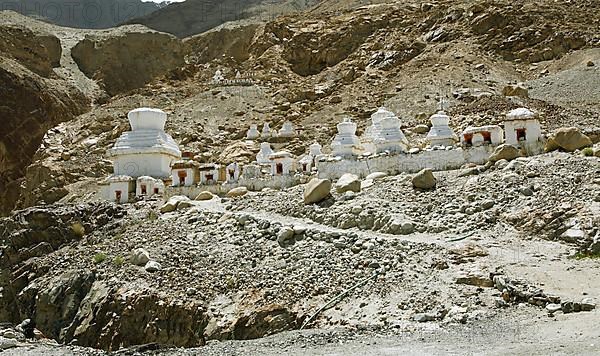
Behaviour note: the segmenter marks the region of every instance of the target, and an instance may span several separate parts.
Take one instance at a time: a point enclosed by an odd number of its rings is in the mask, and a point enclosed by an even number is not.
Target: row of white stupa
[[[106,154],[113,160],[113,175],[107,179],[104,193],[107,200],[126,202],[130,193],[135,192],[137,196],[160,194],[165,191],[164,180],[170,180],[172,186],[190,186],[196,184],[214,184],[218,182],[235,183],[241,176],[241,166],[234,162],[224,167],[218,164],[200,164],[190,159],[182,159],[182,153],[173,138],[164,131],[167,115],[163,110],[148,108],[138,108],[127,113],[131,131],[124,132]],[[291,153],[284,151],[274,152],[267,142],[261,144],[261,149],[257,156],[257,166],[247,166],[250,176],[262,174],[260,167],[269,166],[271,175],[285,175],[295,172],[299,163],[304,171],[310,171],[314,165],[316,156],[321,154],[319,144],[310,146],[311,151],[298,162]],[[295,134],[290,123],[286,123],[279,133],[279,137],[290,137]],[[254,168],[258,168],[258,173],[252,173]]]
[[[109,186],[107,193],[107,200],[126,201],[128,193],[135,191],[138,196],[165,191],[162,179],[170,179],[173,185],[192,185],[200,182],[217,181],[217,177],[222,177],[223,181],[229,182],[237,180],[241,174],[239,165],[233,163],[225,167],[215,164],[203,167],[191,160],[182,160],[182,153],[173,138],[164,131],[167,117],[166,113],[159,109],[142,108],[131,111],[128,115],[131,131],[124,132],[108,152],[108,156],[113,159],[114,173],[108,180]],[[336,126],[338,131],[331,145],[333,156],[350,156],[358,154],[388,152],[405,152],[409,146],[397,116],[385,108],[381,108],[371,116],[372,123],[360,140],[356,135],[357,125],[348,118]],[[506,143],[518,145],[523,143],[537,142],[541,136],[541,129],[535,114],[527,109],[521,108],[508,113],[503,129],[499,126],[470,127],[463,131],[460,140],[463,144],[476,146],[487,143],[494,145],[502,143],[504,136]],[[268,142],[263,142],[256,158],[257,166],[270,166],[271,175],[286,175],[297,171],[309,172],[314,169],[318,157],[322,156],[321,147],[318,143],[311,145],[307,154],[298,160],[290,153],[286,151],[273,152]],[[430,146],[452,146],[457,143],[458,138],[449,126],[449,117],[441,111],[431,117],[432,126],[427,136]],[[283,133],[294,133],[292,123],[286,123],[282,129]],[[199,171],[204,171],[204,178],[193,176]],[[249,172],[257,167],[248,165]]]
[[[258,138],[281,137],[294,137],[296,134],[293,124],[289,121],[285,121],[282,127],[279,131],[272,131],[270,127],[269,123],[264,123],[261,132],[259,132],[257,124],[252,124],[246,134],[246,138],[250,140],[254,140]]]
[[[431,127],[426,137],[429,147],[433,148],[440,147],[444,148],[454,146],[460,142],[463,146],[480,146],[485,144],[498,145],[504,142],[515,145],[538,142],[541,137],[541,128],[536,114],[525,108],[519,108],[508,113],[504,123],[504,131],[499,125],[489,125],[478,127],[468,127],[464,130],[459,138],[449,125],[450,117],[441,111],[431,116]],[[332,155],[337,156],[348,156],[386,152],[409,152],[409,144],[401,128],[400,119],[392,112],[385,108],[381,108],[371,116],[371,125],[366,130],[364,135],[360,138],[356,135],[357,125],[348,118],[337,125],[337,133],[331,145]]]

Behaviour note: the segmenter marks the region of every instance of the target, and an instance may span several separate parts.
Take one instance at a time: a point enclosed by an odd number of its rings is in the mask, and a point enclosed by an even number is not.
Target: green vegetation
[[[589,157],[594,155],[594,151],[593,148],[589,147],[587,147],[582,150],[582,154]]]
[[[94,263],[97,264],[101,263],[107,259],[107,258],[106,254],[102,253],[97,253],[93,258]]]
[[[117,255],[113,261],[113,262],[115,266],[119,267],[123,265],[125,261],[123,257],[119,255],[118,257]]]
[[[588,259],[600,259],[600,254],[595,254],[587,252],[577,252],[576,254],[572,256],[572,258],[577,260]]]

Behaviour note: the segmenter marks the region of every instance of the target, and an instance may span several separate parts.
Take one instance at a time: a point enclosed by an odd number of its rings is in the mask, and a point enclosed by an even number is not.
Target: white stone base
[[[402,172],[410,173],[414,173],[426,168],[436,171],[458,169],[466,163],[485,164],[488,160],[495,147],[487,145],[480,147],[473,148],[466,150],[457,148],[450,150],[442,150],[424,151],[414,154],[409,154],[403,153],[380,156],[372,158],[356,160],[326,161],[319,161],[317,164],[319,178],[336,179],[340,178],[344,173],[351,173],[363,178],[369,174],[375,172],[385,172],[391,175],[398,174]]]

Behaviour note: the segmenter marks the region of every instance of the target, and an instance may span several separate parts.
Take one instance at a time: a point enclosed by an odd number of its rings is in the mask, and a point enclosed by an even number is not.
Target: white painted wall
[[[139,154],[132,154],[115,156],[113,162],[114,176],[125,175],[135,178],[142,176],[150,176],[158,178],[168,178],[171,173],[171,165],[177,158],[170,155],[162,154],[157,154],[141,153]]]
[[[523,142],[519,142],[517,138],[517,129],[526,129],[526,138],[525,143],[529,144],[537,142],[541,140],[542,136],[541,128],[540,123],[536,120],[532,119],[530,120],[518,120],[506,121],[504,122],[505,136],[506,143],[513,145],[518,146]]]
[[[448,150],[441,150],[425,151],[415,154],[397,154],[377,157],[368,159],[354,160],[328,161],[319,161],[317,164],[319,178],[337,179],[346,173],[352,173],[364,178],[371,173],[380,171],[393,175],[401,172],[414,173],[426,168],[431,169],[435,171],[457,169],[466,163],[485,164],[495,147],[489,146],[483,146],[466,150],[459,148]]]
[[[133,181],[129,182],[113,182],[109,183],[108,193],[106,197],[107,200],[118,203],[127,203],[129,200],[129,194],[133,189]],[[116,191],[121,191],[121,199],[117,202],[116,195]]]
[[[170,196],[184,195],[193,200],[201,191],[208,191],[214,194],[220,195],[224,195],[230,190],[237,187],[243,186],[247,187],[249,191],[260,191],[266,188],[277,189],[277,190],[305,183],[311,178],[304,175],[289,175],[285,176],[269,176],[266,178],[258,178],[246,179],[241,177],[237,183],[228,183],[208,185],[203,185],[184,187],[166,187],[164,196],[166,201]]]
[[[184,181],[184,185],[186,186],[190,186],[194,184],[195,175],[194,173],[194,169],[190,168],[183,168],[179,169],[173,169],[171,174],[172,176],[172,185],[175,186],[180,186],[179,173],[181,171],[186,173],[186,176]]]

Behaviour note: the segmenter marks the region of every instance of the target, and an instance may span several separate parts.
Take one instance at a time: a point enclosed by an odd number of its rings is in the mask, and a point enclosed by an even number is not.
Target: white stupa
[[[336,156],[350,156],[358,153],[360,148],[360,139],[356,136],[357,124],[352,122],[350,118],[344,118],[342,122],[337,125],[338,132],[334,138],[331,144],[332,154]]]
[[[301,157],[299,161],[300,167],[303,172],[310,172],[313,167],[314,167],[316,163],[316,159],[323,154],[321,150],[322,146],[318,143],[315,142],[309,146],[309,152],[305,155]]]
[[[270,161],[269,156],[273,154],[274,152],[268,142],[262,142],[260,146],[260,150],[257,155],[256,158],[256,162],[259,164],[271,164],[271,159]]]
[[[260,137],[260,133],[257,128],[257,125],[252,123],[248,131],[247,132],[246,138],[250,140],[252,140],[256,139]]]
[[[164,131],[167,115],[163,110],[148,108],[141,108],[130,111],[128,115],[131,131],[124,132],[117,140],[114,146],[107,153],[113,160],[114,176],[125,175],[135,178],[142,176],[150,176],[156,178],[167,178],[171,173],[170,165],[181,158],[181,152],[172,137]]]
[[[364,144],[365,150],[377,153],[385,151],[394,152],[403,152],[407,150],[409,145],[405,136],[401,129],[401,123],[399,118],[394,113],[383,107],[381,107],[371,117],[372,125],[366,129],[364,137]]]
[[[453,146],[459,139],[452,129],[449,125],[450,117],[443,112],[444,111],[440,111],[430,117],[430,119],[432,126],[426,138],[429,143],[430,147],[439,146]]]
[[[262,130],[262,137],[264,137],[266,138],[271,136],[271,132],[270,128],[269,123],[264,123]]]
[[[285,121],[283,125],[278,134],[279,137],[291,137],[295,136],[295,132],[293,124],[289,121]]]

